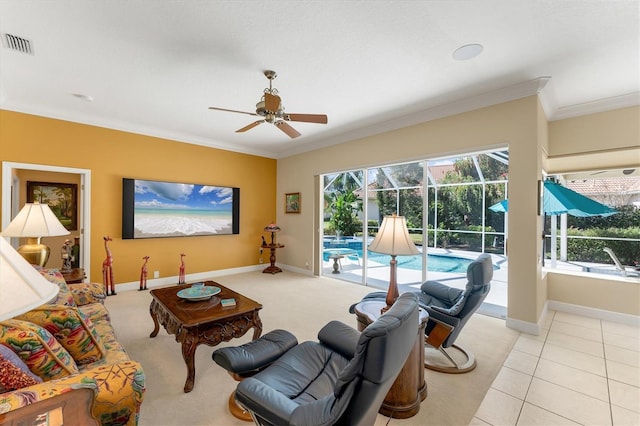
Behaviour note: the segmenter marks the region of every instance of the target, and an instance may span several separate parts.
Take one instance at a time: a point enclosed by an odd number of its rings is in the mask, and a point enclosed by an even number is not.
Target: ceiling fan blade
[[[290,113],[285,115],[284,119],[288,121],[306,122],[323,124],[327,124],[328,120],[327,115],[319,114],[304,114]]]
[[[236,133],[244,132],[249,130],[255,127],[264,122],[266,121],[264,120],[258,120],[240,129],[236,130]]]
[[[295,138],[302,135],[300,133],[284,121],[279,121],[275,123],[274,123],[277,127],[285,133],[292,138]]]
[[[209,109],[214,110],[229,112],[245,114],[255,116],[259,116],[258,114],[249,112],[235,110],[222,108],[214,107],[209,107]]]
[[[280,106],[281,102],[281,98],[277,95],[273,95],[267,92],[265,92],[265,109],[270,112],[274,113],[277,112]]]

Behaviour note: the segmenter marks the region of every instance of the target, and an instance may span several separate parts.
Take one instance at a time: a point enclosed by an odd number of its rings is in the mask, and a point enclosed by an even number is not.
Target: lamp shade
[[[12,318],[50,301],[58,294],[59,287],[47,280],[16,251],[4,238],[0,238],[0,321]]]
[[[70,233],[56,217],[47,204],[33,203],[26,203],[21,210],[2,233],[3,236],[14,237],[31,237],[35,238],[53,236],[68,235]]]
[[[415,255],[420,253],[418,249],[413,242],[409,234],[406,224],[406,217],[393,215],[391,216],[385,216],[377,235],[368,247],[369,251],[396,256],[397,255]]]
[[[272,223],[270,224],[264,228],[265,231],[270,232],[277,232],[281,230],[281,228],[277,225],[274,223]]]

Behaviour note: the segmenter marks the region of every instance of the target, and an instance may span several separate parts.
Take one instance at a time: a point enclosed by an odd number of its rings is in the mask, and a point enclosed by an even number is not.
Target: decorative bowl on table
[[[221,289],[219,287],[211,286],[193,286],[179,291],[177,294],[178,297],[184,299],[188,301],[201,301],[209,299],[216,294],[220,293]]]

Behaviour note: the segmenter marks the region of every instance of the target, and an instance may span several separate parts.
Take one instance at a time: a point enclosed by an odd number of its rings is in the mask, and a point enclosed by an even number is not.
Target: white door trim
[[[1,229],[5,229],[11,221],[12,217],[11,204],[11,199],[14,170],[19,169],[76,174],[80,175],[79,207],[81,214],[79,219],[78,228],[80,232],[80,245],[81,249],[80,258],[80,266],[84,268],[86,276],[90,278],[90,268],[91,214],[91,170],[58,166],[24,163],[10,162],[4,161],[2,164],[2,216]]]

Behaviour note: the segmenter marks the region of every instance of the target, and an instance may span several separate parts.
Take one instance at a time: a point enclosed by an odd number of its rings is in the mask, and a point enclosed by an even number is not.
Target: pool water
[[[434,272],[466,273],[469,265],[475,260],[452,255],[436,254],[427,254],[428,270]],[[341,252],[348,258],[352,260],[357,260],[362,259],[362,240],[354,239],[345,239],[338,242],[327,238],[324,242],[325,251],[323,255],[324,261],[328,262],[330,253]],[[422,271],[422,254],[411,256],[396,256],[397,267],[413,270]],[[368,260],[385,265],[389,265],[391,258],[389,255],[381,254],[368,251]],[[494,270],[500,269],[497,265],[493,265]]]
[[[466,273],[468,266],[474,260],[454,256],[427,254],[428,270],[434,272]],[[422,258],[420,254],[413,256],[396,256],[397,267],[421,271],[422,269]],[[368,260],[385,265],[388,265],[391,259],[390,256],[372,252],[368,252]],[[330,252],[325,252],[323,257],[325,261],[329,261]],[[362,258],[362,250],[354,250],[358,253],[358,257]],[[346,254],[346,257],[356,259],[356,254],[351,255]]]
[[[466,273],[468,266],[474,260],[452,256],[427,254],[428,270],[430,271],[437,272]],[[422,255],[414,256],[396,256],[397,267],[415,270],[422,270]],[[383,264],[389,264],[391,257],[387,255],[369,252],[369,260]]]

